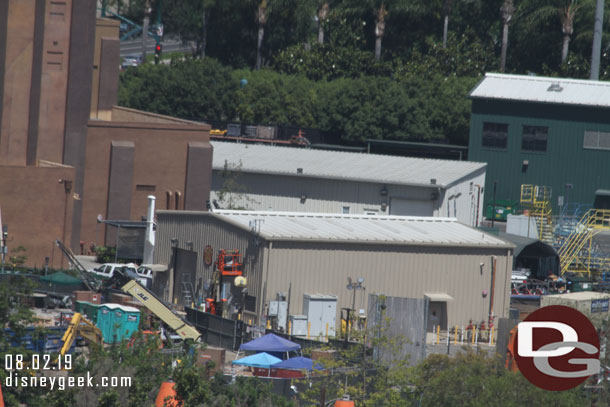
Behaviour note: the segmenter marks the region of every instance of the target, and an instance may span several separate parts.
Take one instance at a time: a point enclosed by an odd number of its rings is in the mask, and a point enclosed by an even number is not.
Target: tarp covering
[[[264,352],[257,354],[245,357],[232,362],[232,364],[263,368],[270,368],[271,365],[275,365],[282,360]]]
[[[80,279],[60,271],[53,274],[46,276],[40,277],[40,281],[52,284],[69,285],[78,285],[82,283]]]
[[[274,368],[278,368],[292,370],[302,370],[304,369],[310,371],[314,369],[319,370],[323,370],[323,366],[319,364],[314,365],[313,360],[308,358],[298,356],[300,357],[294,357],[281,362],[275,364],[270,367]]]
[[[301,349],[301,346],[298,344],[273,334],[267,334],[267,335],[241,345],[239,349],[241,351],[275,352],[286,352],[295,351]]]

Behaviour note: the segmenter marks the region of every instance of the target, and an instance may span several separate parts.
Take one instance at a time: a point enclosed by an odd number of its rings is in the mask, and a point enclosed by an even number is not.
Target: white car
[[[108,279],[112,278],[116,269],[119,269],[125,267],[130,271],[136,274],[137,268],[136,264],[131,263],[127,264],[111,263],[105,263],[98,267],[93,269],[91,272],[103,278]]]

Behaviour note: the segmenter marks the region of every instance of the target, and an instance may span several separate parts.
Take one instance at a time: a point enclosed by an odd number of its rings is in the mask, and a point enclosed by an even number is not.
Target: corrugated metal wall
[[[198,252],[197,277],[208,279],[213,269],[203,265],[203,250],[208,245],[213,246],[215,255],[220,248],[239,249],[244,255],[249,294],[257,296],[257,311],[275,297],[278,291],[286,293],[292,283],[290,315],[302,314],[303,293],[338,295],[337,321],[341,320],[339,313],[341,307],[351,308],[353,291],[346,290],[347,277],[364,278],[366,290],[356,292],[356,309],[367,309],[367,294],[376,293],[399,297],[423,298],[424,293],[447,293],[455,299],[448,303],[448,325],[467,325],[469,320],[487,321],[489,309],[489,293],[485,298],[482,294],[483,290],[491,291],[491,256],[497,256],[497,271],[495,287],[494,314],[499,317],[508,317],[512,250],[504,249],[381,245],[373,244],[344,244],[284,241],[268,242],[260,239],[257,247],[253,234],[204,212],[158,211],[157,216],[157,234],[155,246],[155,262],[172,266],[171,238],[178,238],[178,248],[186,249],[186,242],[192,242],[194,251]],[[261,303],[262,295],[266,300]]]
[[[235,226],[220,221],[208,212],[162,211],[157,211],[157,222],[154,261],[159,264],[164,264],[170,266],[169,274],[173,265],[173,252],[171,239],[176,238],[178,248],[197,252],[196,286],[200,286],[201,282],[211,278],[213,273],[213,263],[216,261],[219,249],[238,249],[243,256],[244,266],[244,273],[248,280],[248,294],[257,297],[257,310],[262,293],[262,277],[260,273],[262,269],[263,256],[262,246],[258,246],[252,234]],[[209,245],[213,248],[214,256],[212,265],[206,266],[203,258],[204,248]],[[192,241],[192,249],[187,243]]]
[[[364,182],[264,174],[241,173],[230,182],[238,184],[233,207],[252,210],[266,210],[295,212],[342,213],[345,206],[349,207],[349,213],[354,214],[376,213],[381,215],[389,214],[389,207],[391,198],[431,201],[432,192],[436,190],[429,187],[415,187]],[[472,173],[450,187],[450,194],[439,194],[439,199],[433,202],[434,216],[447,216],[447,210],[450,205],[450,216],[456,216],[463,223],[472,225],[472,202],[470,192],[470,182],[483,184],[486,170],[482,169]],[[218,192],[222,190],[225,180],[219,171],[213,171],[211,199],[218,199]],[[458,193],[462,195],[454,201],[447,198]],[[385,187],[388,195],[381,195],[380,191]],[[381,205],[385,202],[388,206],[384,212]],[[300,200],[302,196],[306,197],[305,201]],[[220,205],[226,207],[226,201]]]
[[[552,204],[557,210],[557,197],[561,195],[565,196],[565,184],[574,184],[569,193],[569,201],[592,204],[596,189],[610,189],[610,150],[583,149],[584,131],[610,131],[610,110],[587,107],[481,100],[475,99],[473,102],[470,131],[469,160],[488,163],[486,181],[486,203],[492,199],[493,181],[497,180],[497,199],[519,199],[521,184],[546,185],[553,188]],[[508,145],[506,151],[481,146],[483,122],[505,123],[509,125]],[[546,152],[522,152],[521,147],[523,125],[549,126]],[[529,161],[527,171],[523,171],[523,160]]]
[[[374,348],[374,356],[376,360],[388,363],[398,360],[408,359],[410,365],[415,365],[425,357],[426,333],[426,328],[428,305],[428,299],[420,299],[393,297],[389,296],[382,297],[376,294],[369,294],[367,327],[376,338],[388,337],[389,341],[379,341],[379,346]],[[385,306],[384,310],[381,305]]]
[[[383,202],[389,203],[389,196],[393,195],[408,196],[414,199],[429,199],[432,190],[428,188],[385,185],[389,195],[383,196],[379,193],[385,184],[382,184],[305,177],[287,176],[267,174],[240,173],[236,182],[244,187],[247,194],[251,201],[242,201],[243,205],[253,210],[268,210],[283,211],[341,213],[343,206],[350,206],[350,213],[362,214],[366,208],[379,211]],[[212,190],[217,198],[217,191],[221,191],[225,180],[218,171],[213,172]],[[301,204],[301,195],[308,197]]]
[[[485,298],[482,294],[484,290],[491,291],[491,255],[497,255],[497,272],[495,284],[494,314],[499,317],[508,317],[510,278],[512,267],[512,250],[501,249],[432,247],[416,247],[377,245],[289,242],[272,242],[269,264],[267,298],[273,298],[278,291],[286,292],[292,282],[291,314],[301,314],[303,293],[338,295],[337,309],[351,308],[353,291],[346,290],[347,278],[364,278],[366,290],[356,292],[356,309],[367,309],[367,293],[376,293],[398,297],[423,298],[425,292],[436,293],[443,291],[455,299],[447,304],[448,326],[468,324],[469,320],[482,321],[488,318],[490,293]]]

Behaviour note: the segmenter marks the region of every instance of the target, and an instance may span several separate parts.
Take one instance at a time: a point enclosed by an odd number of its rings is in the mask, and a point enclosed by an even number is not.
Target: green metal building
[[[552,188],[551,201],[555,212],[561,204],[572,203],[594,204],[596,190],[601,197],[605,190],[610,190],[610,82],[498,74],[487,74],[470,93],[472,108],[468,159],[472,161],[487,163],[485,195],[487,201],[493,200],[493,185],[496,180],[496,199],[519,200],[521,184],[544,185]]]

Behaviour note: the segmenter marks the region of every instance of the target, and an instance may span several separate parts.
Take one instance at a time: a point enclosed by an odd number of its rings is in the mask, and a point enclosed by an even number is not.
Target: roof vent
[[[435,178],[431,178],[433,179],[430,179],[430,184],[435,185],[437,180]]]
[[[563,88],[563,87],[560,86],[559,82],[555,82],[551,84],[547,90],[547,91],[552,92],[562,92]]]
[[[303,168],[297,168],[297,174],[303,174]]]

